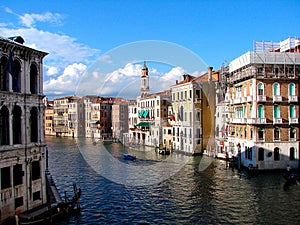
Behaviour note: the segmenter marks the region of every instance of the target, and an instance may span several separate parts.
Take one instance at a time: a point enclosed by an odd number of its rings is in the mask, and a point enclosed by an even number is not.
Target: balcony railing
[[[288,95],[288,101],[291,102],[298,102],[298,96],[294,95],[290,95],[289,97]]]
[[[257,95],[257,101],[259,102],[263,102],[261,101],[265,102],[266,100],[266,96],[264,95]]]
[[[238,104],[241,103],[241,98],[236,98],[238,99],[234,99],[233,102],[234,104]]]
[[[273,118],[273,124],[282,124],[282,118]]]
[[[298,124],[298,118],[289,118],[289,124]]]
[[[247,121],[247,123],[252,124],[266,124],[266,118],[248,118]]]
[[[230,121],[232,123],[243,124],[247,123],[247,119],[245,118],[231,118]]]
[[[273,95],[273,102],[282,102],[282,96],[280,95]]]
[[[253,101],[253,96],[247,96],[247,102],[249,102]]]

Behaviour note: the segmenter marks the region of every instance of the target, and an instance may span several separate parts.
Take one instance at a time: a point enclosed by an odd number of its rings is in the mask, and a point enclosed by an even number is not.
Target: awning
[[[145,110],[143,114],[143,117],[147,117],[149,113],[149,110]]]
[[[150,123],[148,122],[141,122],[139,123],[135,126],[144,127],[150,127]]]
[[[140,111],[139,115],[140,117],[143,116],[144,112],[144,110],[143,110],[141,111]]]

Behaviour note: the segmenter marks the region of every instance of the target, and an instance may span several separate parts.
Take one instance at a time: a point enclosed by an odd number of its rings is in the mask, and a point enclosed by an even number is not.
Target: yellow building
[[[209,67],[208,72],[197,78],[187,74],[183,75],[183,79],[180,83],[177,80],[176,84],[171,87],[172,97],[173,118],[171,122],[170,122],[173,127],[173,150],[181,151],[190,154],[198,154],[205,153],[211,155],[214,150],[214,128],[215,96],[215,82],[218,78],[218,72],[213,72],[211,67]]]

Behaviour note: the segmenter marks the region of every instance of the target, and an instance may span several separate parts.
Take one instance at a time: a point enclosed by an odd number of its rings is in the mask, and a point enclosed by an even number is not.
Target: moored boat
[[[137,157],[129,154],[123,154],[123,158],[127,160],[135,160],[136,158]]]
[[[80,209],[79,199],[81,195],[81,188],[77,189],[77,187],[75,183],[73,185],[74,193],[74,195],[71,199],[67,199],[64,201],[54,204],[47,205],[33,209],[17,215],[16,218],[16,224],[19,225],[43,224],[52,224],[53,222],[73,214],[74,213],[78,212]]]

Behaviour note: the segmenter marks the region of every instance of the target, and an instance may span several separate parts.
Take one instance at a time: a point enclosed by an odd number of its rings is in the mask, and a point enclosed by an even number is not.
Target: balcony
[[[282,118],[273,118],[273,124],[282,124]]]
[[[242,124],[246,124],[247,123],[247,119],[245,118],[231,118],[230,121],[230,123]]]
[[[289,97],[288,95],[288,101],[291,102],[298,102],[298,96],[294,95],[290,95]]]
[[[238,98],[233,100],[233,104],[240,104],[241,102],[241,98]]]
[[[245,96],[241,98],[241,103],[246,103],[247,101],[247,97]]]
[[[266,118],[248,118],[247,121],[247,123],[252,124],[266,124]]]
[[[273,95],[273,102],[282,102],[282,96],[280,95]]]
[[[289,124],[298,124],[298,118],[289,118]]]
[[[247,102],[252,102],[253,100],[253,96],[247,96]]]
[[[266,96],[264,95],[257,95],[257,101],[260,102],[265,102],[266,100]]]

